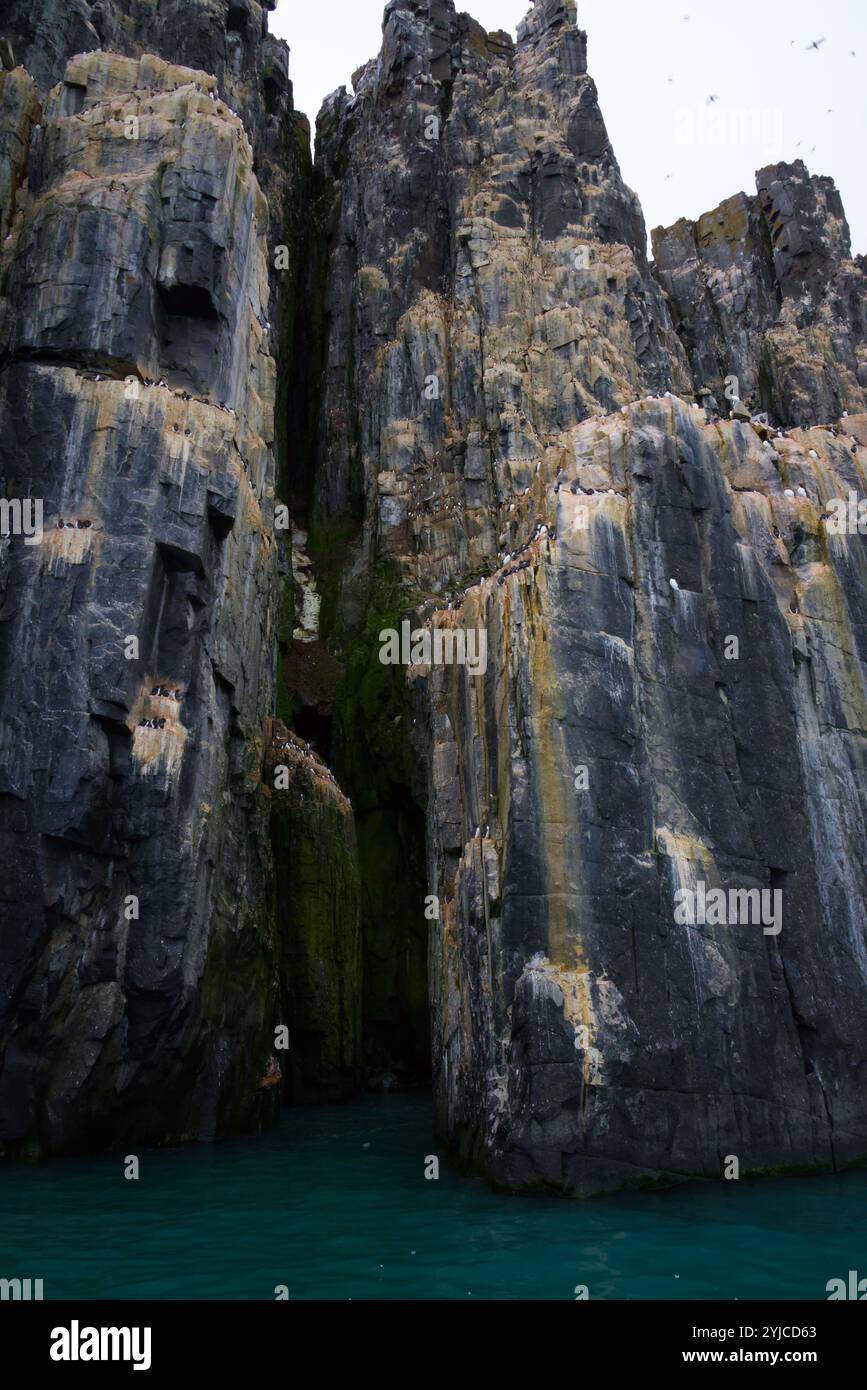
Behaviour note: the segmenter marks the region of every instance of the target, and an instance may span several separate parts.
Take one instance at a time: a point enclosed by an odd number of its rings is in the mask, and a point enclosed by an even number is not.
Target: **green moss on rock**
[[[283,1021],[290,1027],[290,1052],[279,1057],[286,1079],[288,1097],[294,1100],[327,1099],[352,1094],[360,1085],[362,964],[359,906],[359,875],[354,823],[350,807],[338,790],[302,765],[289,791],[275,791],[272,824],[275,865],[276,918]]]

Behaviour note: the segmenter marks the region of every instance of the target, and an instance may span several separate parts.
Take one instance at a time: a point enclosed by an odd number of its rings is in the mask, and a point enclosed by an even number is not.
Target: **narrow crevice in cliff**
[[[817,1055],[819,1036],[817,1027],[806,1020],[798,1007],[784,952],[779,941],[774,939],[772,949],[776,956],[788,999],[792,1021],[797,1037],[803,1063],[804,1075],[808,1085],[812,1082],[818,1087],[827,1127],[827,1136],[830,1164],[834,1171],[838,1170],[834,1139],[834,1119]],[[770,872],[772,889],[780,889],[786,875],[773,868]]]
[[[331,214],[329,190],[320,170],[314,163],[309,170],[299,223],[296,271],[296,290],[292,306],[291,337],[286,360],[283,364],[281,398],[285,403],[281,413],[284,425],[285,472],[280,477],[294,519],[309,527],[314,494],[322,378],[327,330],[325,306],[328,265],[328,225]]]
[[[424,919],[424,814],[413,797],[409,778],[393,754],[400,744],[389,692],[393,677],[379,663],[370,624],[379,577],[365,577],[359,604],[346,606],[345,564],[362,535],[362,483],[359,429],[352,395],[345,400],[345,436],[348,454],[354,461],[345,511],[331,512],[317,503],[328,484],[322,427],[332,284],[333,229],[338,184],[320,159],[310,171],[299,234],[292,327],[284,359],[278,357],[280,379],[286,381],[281,495],[287,499],[293,521],[293,561],[279,646],[278,714],[307,752],[331,768],[351,807],[357,900],[334,925],[327,951],[350,953],[354,910],[360,938],[352,969],[335,974],[327,1011],[320,995],[320,1015],[293,989],[288,1005],[300,1047],[289,1067],[284,1096],[291,1103],[338,1099],[363,1087],[385,1090],[425,1085],[430,1075],[430,1024],[427,995],[427,925]],[[355,1051],[348,1047],[339,1066],[323,1067],[335,991],[340,993],[345,1010],[358,1009]],[[284,886],[296,912],[308,913],[296,875],[308,838],[297,825],[289,841],[280,841],[278,875],[285,855],[297,866]],[[327,842],[319,848],[325,874],[341,874]],[[288,947],[303,981],[303,942]],[[397,687],[398,709],[405,712],[404,691]],[[314,928],[308,917],[304,930],[309,944]],[[354,380],[355,364],[350,355],[346,374]],[[367,610],[363,631],[358,629],[358,613]],[[323,977],[331,978],[327,952]]]

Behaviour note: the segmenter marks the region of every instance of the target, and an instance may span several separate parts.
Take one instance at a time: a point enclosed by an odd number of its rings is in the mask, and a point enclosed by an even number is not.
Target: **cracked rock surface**
[[[488,35],[445,0],[403,0],[386,7],[382,52],[319,115],[319,147],[334,193],[317,510],[323,520],[355,515],[360,527],[341,590],[345,631],[359,622],[359,591],[375,611],[383,576],[391,576],[413,621],[487,633],[487,672],[473,678],[462,665],[412,666],[403,732],[424,775],[428,888],[441,908],[428,940],[437,1123],[453,1149],[503,1183],[587,1194],[678,1173],[718,1174],[729,1152],[748,1170],[789,1164],[844,1165],[867,1152],[865,1061],[865,555],[862,535],[830,535],[823,520],[829,500],[864,493],[863,262],[851,259],[845,218],[834,186],[795,165],[761,171],[757,198],[737,197],[701,221],[655,234],[655,266],[646,265],[640,207],[621,179],[599,110],[573,3],[538,2],[517,36]],[[676,924],[676,893],[697,886],[782,894],[782,933],[754,925]],[[742,420],[712,422],[696,394],[705,383],[722,402],[726,376],[739,376]]]
[[[838,191],[799,163],[773,166],[703,219],[655,231],[650,263],[640,203],[623,181],[601,115],[573,0],[537,0],[513,40],[457,13],[451,0],[389,0],[380,53],[322,107],[311,175],[285,64],[259,5],[124,5],[11,5],[6,33],[24,67],[0,75],[0,473],[7,498],[44,498],[44,540],[0,539],[0,851],[12,870],[0,888],[0,1142],[11,1152],[210,1134],[272,1119],[279,1100],[351,1095],[373,1071],[384,1088],[432,1069],[437,1128],[451,1150],[504,1186],[589,1195],[636,1183],[718,1174],[730,1153],[745,1172],[799,1165],[840,1169],[867,1156],[867,868],[867,564],[863,531],[828,526],[838,501],[867,496],[867,346],[863,258],[854,256]],[[485,634],[482,669],[411,657],[408,667],[380,662],[382,637],[407,623],[449,642]],[[680,894],[722,891],[732,900],[782,905],[766,922],[678,921]],[[289,1058],[274,1053],[274,1025],[285,1022],[294,1038]],[[289,531],[275,532],[275,504],[295,498]],[[289,730],[300,708],[321,748]]]
[[[171,1137],[251,1124],[264,1112],[257,1084],[275,1001],[272,922],[267,907],[271,860],[261,779],[262,721],[272,708],[277,571],[273,518],[275,369],[266,333],[268,208],[252,169],[252,152],[240,120],[208,95],[214,79],[147,54],[138,60],[102,52],[72,59],[28,127],[27,181],[13,168],[17,208],[2,270],[2,474],[6,496],[42,498],[45,531],[39,546],[14,533],[0,543],[2,705],[0,709],[3,887],[0,1024],[5,1045],[0,1097],[3,1141],[57,1149],[124,1136]],[[4,77],[15,89],[13,116],[36,100],[15,72]]]

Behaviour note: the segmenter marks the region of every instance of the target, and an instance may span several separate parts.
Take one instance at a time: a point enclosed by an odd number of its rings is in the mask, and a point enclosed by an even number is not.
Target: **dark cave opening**
[[[171,286],[159,286],[159,295],[162,306],[169,316],[200,319],[215,321],[219,316],[210,293],[204,286],[176,284]]]
[[[308,743],[322,760],[329,764],[331,759],[333,720],[331,714],[316,706],[304,705],[294,713],[294,730],[298,737]]]
[[[280,87],[274,78],[269,75],[264,78],[263,85],[264,101],[267,115],[274,115],[278,113],[280,101]]]
[[[82,110],[87,93],[87,86],[70,81],[65,81],[61,95],[61,115],[66,116],[72,116],[77,114]]]
[[[193,649],[203,622],[203,613],[206,603],[207,584],[199,558],[168,544],[158,543],[155,549],[146,625],[150,635],[147,659],[151,669],[170,674],[177,682],[188,682],[193,658]]]
[[[226,29],[228,33],[238,34],[241,38],[246,39],[248,35],[248,28],[249,16],[245,7],[238,5],[232,5],[229,9],[226,21]]]
[[[165,377],[174,389],[185,387],[196,394],[210,394],[214,345],[220,316],[210,290],[201,285],[177,283],[170,285],[159,285],[155,305],[160,347],[160,375]]]

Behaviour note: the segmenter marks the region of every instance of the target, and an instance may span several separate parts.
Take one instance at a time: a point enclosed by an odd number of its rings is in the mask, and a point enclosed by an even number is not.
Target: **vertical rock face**
[[[37,545],[13,530],[2,542],[2,856],[5,865],[0,1006],[5,1059],[0,1088],[3,1141],[57,1148],[122,1133],[160,1137],[251,1122],[263,1107],[258,1085],[274,1003],[272,924],[265,909],[271,858],[261,784],[262,720],[272,707],[276,584],[273,429],[275,366],[268,349],[267,205],[253,173],[253,154],[241,122],[211,96],[213,77],[148,56],[136,61],[104,53],[72,59],[30,132],[26,187],[18,187],[11,239],[3,244],[2,355],[2,479],[6,497],[41,500],[45,535]]]
[[[350,804],[318,757],[278,724],[266,762],[276,788],[273,798],[274,886],[282,1003],[281,1015],[290,1031],[291,1046],[281,1065],[286,1072],[286,1096],[293,1101],[340,1099],[359,1089],[362,1060],[362,954],[358,860],[354,820]]]
[[[241,0],[237,5],[219,0],[131,0],[9,0],[0,19],[0,36],[9,40],[14,59],[24,66],[44,93],[63,78],[70,57],[95,51],[110,51],[137,59],[149,53],[210,75],[215,80],[209,84],[241,120],[253,147],[253,172],[268,201],[271,245],[286,247],[288,264],[273,277],[269,330],[271,348],[279,362],[276,401],[278,472],[284,473],[287,465],[286,419],[289,406],[300,239],[309,173],[309,125],[305,117],[294,112],[287,45],[267,33],[267,13],[276,1]]]
[[[8,72],[0,70],[0,240],[4,246],[12,231],[20,189],[26,181],[26,162],[31,130],[38,123],[40,108],[34,84],[28,73],[19,68]]]
[[[585,65],[585,37],[574,26],[574,4],[537,4],[515,49],[507,35],[489,35],[445,0],[413,0],[386,7],[381,57],[357,74],[354,99],[338,92],[325,106],[317,128],[324,169],[338,184],[326,312],[330,321],[317,504],[320,519],[353,511],[374,526],[382,547],[422,589],[487,560],[497,544],[491,511],[541,449],[543,435],[595,412],[615,410],[642,388],[689,387],[687,364],[645,259],[643,218],[634,195],[623,185]]]
[[[624,417],[577,426],[565,470],[593,493],[556,490],[554,465],[545,464],[533,488],[533,509],[557,535],[532,542],[522,572],[513,565],[469,592],[460,619],[488,633],[488,670],[480,680],[453,666],[433,671],[426,733],[433,745],[429,822],[432,873],[443,905],[442,930],[431,946],[437,1097],[443,1130],[504,1183],[593,1192],[666,1172],[718,1174],[726,1153],[752,1169],[787,1163],[846,1163],[865,1152],[864,1061],[864,870],[865,562],[861,537],[827,537],[820,518],[827,498],[864,490],[863,464],[842,436],[801,431],[767,449],[753,425],[706,426],[682,401],[638,401]],[[683,921],[675,894],[707,890],[779,892],[781,930],[768,916]],[[867,416],[852,426],[863,440]]]
[[[721,400],[725,377],[737,376],[742,398],[779,423],[806,425],[867,409],[867,281],[863,257],[852,258],[849,231],[840,197],[831,179],[810,176],[802,162],[767,167],[757,175],[757,197],[738,194],[695,223],[684,220],[652,234],[657,276],[668,293],[698,389],[706,383]]]
[[[148,52],[210,74],[232,101],[236,97],[247,128],[260,133],[265,113],[274,110],[281,96],[290,95],[287,46],[267,33],[267,13],[275,3],[263,5],[256,0],[242,0],[233,5],[221,0],[162,0],[157,6],[150,0],[35,0],[7,0],[2,17],[2,36],[11,41],[14,58],[31,74],[40,90],[47,90],[63,78],[69,58],[101,49],[134,58]]]
[[[356,74],[353,98],[341,91],[326,102],[317,126],[317,157],[332,215],[323,319],[328,323],[314,505],[315,524],[331,550],[348,536],[352,544],[335,605],[337,641],[349,648],[350,690],[340,716],[344,761],[359,819],[369,983],[385,981],[385,993],[422,999],[424,921],[416,921],[425,882],[400,870],[420,858],[422,781],[399,749],[407,714],[378,661],[378,632],[398,619],[401,608],[443,593],[465,576],[491,568],[511,496],[527,487],[551,437],[594,412],[614,410],[643,389],[689,385],[688,365],[646,261],[644,224],[636,198],[622,182],[585,64],[585,37],[575,26],[574,4],[537,4],[515,45],[506,34],[489,34],[445,0],[387,5],[381,56]],[[385,1001],[368,998],[371,1014],[383,1019]],[[420,1008],[413,1008],[407,1028],[415,1036]]]
[[[402,781],[427,813],[428,890],[440,903],[429,946],[434,1083],[440,1127],[455,1147],[503,1183],[587,1193],[674,1173],[715,1173],[730,1152],[748,1169],[787,1163],[843,1164],[867,1153],[867,1114],[859,1076],[865,1060],[864,668],[865,557],[860,535],[830,535],[822,520],[828,501],[864,491],[864,416],[781,436],[748,418],[714,425],[689,401],[705,381],[722,396],[725,376],[740,376],[740,396],[789,424],[862,412],[863,283],[833,186],[796,166],[763,171],[757,201],[738,197],[699,224],[657,234],[655,276],[646,264],[641,210],[618,176],[570,2],[539,0],[512,42],[484,32],[444,0],[402,0],[386,6],[381,55],[324,105],[317,137],[332,200],[325,377],[315,514],[321,527],[356,526],[335,606],[351,663],[374,681],[382,630],[423,616],[441,638],[485,634],[486,670],[412,656],[407,708],[388,685],[349,725],[357,741],[409,740]],[[734,893],[731,924],[696,909],[701,894]],[[689,900],[698,920],[677,920]]]
[[[601,116],[573,0],[537,0],[517,35],[489,34],[447,0],[390,0],[380,53],[319,114],[317,169],[310,175],[286,60],[256,2],[16,4],[0,33],[29,67],[0,74],[0,475],[7,504],[0,550],[0,853],[13,870],[0,889],[0,1144],[49,1148],[215,1132],[273,1116],[278,1099],[347,1095],[367,1072],[418,1078],[431,1054],[438,1125],[454,1149],[506,1186],[588,1193],[679,1174],[716,1174],[728,1153],[747,1171],[785,1164],[846,1165],[867,1155],[865,784],[867,576],[862,527],[826,523],[867,487],[864,279],[834,186],[796,164],[760,171],[757,198],[738,195],[701,220],[655,233],[651,267],[640,206],[622,180]],[[307,742],[271,717],[301,708],[316,746],[333,743],[348,800]],[[276,495],[298,501],[292,566],[274,538]],[[726,421],[692,401],[705,386],[719,398],[733,375],[743,402]],[[43,502],[42,538],[21,523],[34,499]],[[406,624],[408,643],[393,665],[381,659]],[[289,1057],[274,1050],[279,1023],[290,1027]]]

